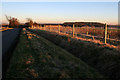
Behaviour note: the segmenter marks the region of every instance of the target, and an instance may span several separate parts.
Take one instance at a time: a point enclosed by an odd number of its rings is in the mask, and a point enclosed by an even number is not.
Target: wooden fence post
[[[88,30],[87,32],[87,37],[88,35]]]
[[[50,28],[50,33],[51,31],[51,24],[49,30]]]
[[[44,31],[45,29],[45,23],[44,25]]]
[[[58,27],[58,31],[60,34],[60,25],[58,25],[59,29]]]
[[[32,28],[33,30],[33,26],[32,24]]]
[[[74,27],[75,25],[73,23],[73,38],[74,36]]]
[[[104,29],[105,33],[105,44],[106,44],[107,32],[107,24],[105,24],[105,31]]]
[[[88,35],[88,25],[87,27],[87,37]]]
[[[41,31],[41,26],[39,24],[39,28]]]
[[[92,36],[93,41],[94,40],[94,36]]]
[[[108,40],[109,38],[109,33],[108,35]]]

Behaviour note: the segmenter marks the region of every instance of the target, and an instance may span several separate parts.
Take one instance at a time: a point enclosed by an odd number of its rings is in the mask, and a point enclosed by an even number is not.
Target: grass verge
[[[120,63],[119,65],[120,61],[120,52],[115,49],[101,46],[101,45],[90,42],[80,40],[70,39],[70,38],[66,36],[62,36],[55,33],[51,33],[46,31],[36,30],[31,30],[35,33],[38,34],[43,37],[56,44],[60,46],[68,51],[77,57],[84,61],[89,65],[93,67],[99,71],[99,72],[107,77],[112,78],[110,79],[116,80],[120,78]]]
[[[66,79],[64,78],[71,79],[76,78],[80,79],[85,80],[89,78],[93,79],[102,78],[103,78],[97,71],[86,64],[78,58],[74,57],[74,56],[63,49],[55,45],[49,41],[45,39],[42,37],[36,35],[25,30],[21,33],[20,37],[20,41],[18,45],[13,54],[13,56],[10,62],[10,64],[9,69],[8,69],[6,78],[42,78],[40,79],[47,78],[51,78]]]

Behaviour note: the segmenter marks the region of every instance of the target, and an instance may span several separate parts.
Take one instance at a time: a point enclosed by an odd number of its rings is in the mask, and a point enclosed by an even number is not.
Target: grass
[[[103,29],[99,28],[88,28],[88,30],[85,26],[85,28],[75,27],[75,31],[74,29],[75,33],[80,34],[87,34],[87,31],[89,35],[98,36],[104,36],[104,29],[102,28]],[[108,29],[107,33],[108,33],[110,38],[117,39],[119,40],[120,38],[118,35],[120,34],[120,29]],[[61,31],[64,32],[72,33],[72,29],[74,28],[71,27],[61,27]]]
[[[31,30],[34,32],[45,38],[54,43],[65,49],[71,53],[85,62],[99,71],[99,72],[107,77],[111,78],[112,79],[116,79],[116,80],[120,78],[119,76],[120,74],[120,64],[119,66],[120,60],[120,52],[115,49],[107,47],[104,47],[104,45],[96,44],[91,42],[79,40],[73,39],[70,38],[70,41],[68,41],[68,37],[66,36],[58,35],[58,34],[45,31],[37,30]]]
[[[27,65],[26,64],[25,62],[26,62],[29,57],[30,59],[30,56],[32,56],[34,52],[33,51],[31,47],[29,47],[30,45],[29,46],[30,43],[28,39],[27,41],[27,36],[25,33],[24,35],[22,30],[22,33],[20,36],[20,41],[13,54],[13,56],[10,62],[10,64],[7,74],[7,78],[23,78],[27,76],[31,76],[27,74],[26,73],[26,68],[29,66]]]
[[[74,31],[75,35],[76,36],[88,39],[92,39],[92,36],[98,36],[96,39],[96,37],[93,39],[99,40],[103,42],[104,42],[104,32],[105,34],[104,29],[105,28],[89,28],[87,29],[86,27],[82,28],[78,27],[75,27],[75,31],[74,29],[75,33]],[[107,33],[107,37],[109,37],[109,39],[107,39],[107,43],[108,43],[115,46],[119,46],[120,44],[119,45],[120,41],[116,41],[119,40],[120,40],[120,29],[108,29]],[[63,33],[66,33],[72,36],[72,29],[74,28],[70,27],[60,27],[60,31]],[[51,31],[55,32],[58,32],[58,27],[52,27],[51,26]],[[49,29],[50,27],[46,27],[45,31],[46,29],[46,31],[50,31]],[[89,36],[87,36],[87,31],[88,33]],[[80,35],[83,34],[85,35]],[[113,39],[115,40],[110,40]],[[102,36],[103,38],[101,38]]]
[[[67,78],[69,79],[74,78],[78,78],[84,80],[85,80],[88,78],[95,79],[99,78],[103,78],[96,70],[89,66],[78,58],[74,57],[72,54],[61,48],[55,45],[49,41],[40,36],[37,35],[29,32],[25,30],[24,30],[20,36],[20,41],[13,54],[13,56],[10,62],[10,65],[8,70],[7,73],[6,77],[9,78],[56,78],[63,79]]]
[[[120,45],[120,41],[112,40],[108,39],[106,40],[108,44],[118,46]],[[85,35],[77,34],[77,36],[82,38],[89,39],[94,39],[92,38],[94,37]],[[103,39],[105,38],[95,37],[94,38],[95,40],[99,40],[104,43],[105,40]]]

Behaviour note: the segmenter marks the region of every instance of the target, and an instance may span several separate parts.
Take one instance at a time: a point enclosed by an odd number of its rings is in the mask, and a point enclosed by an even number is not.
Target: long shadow
[[[5,80],[6,76],[5,78],[6,75],[6,72],[9,66],[10,60],[12,56],[12,54],[17,45],[17,44],[19,41],[20,34],[22,29],[20,28],[19,27],[18,34],[12,42],[8,49],[7,50],[3,52],[3,48],[2,51],[2,80]],[[3,43],[3,40],[2,42],[3,44],[1,45],[4,46],[2,45],[6,46],[6,47],[8,46],[4,44],[6,43]],[[2,35],[2,37],[3,37],[3,36]]]

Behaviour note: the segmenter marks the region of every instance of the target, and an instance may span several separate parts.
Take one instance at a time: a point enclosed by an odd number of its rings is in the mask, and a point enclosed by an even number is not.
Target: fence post
[[[107,24],[105,24],[105,44],[106,44],[107,32]]]
[[[87,32],[87,37],[88,35],[88,30]]]
[[[60,25],[58,25],[59,29],[58,27],[58,31],[60,34]]]
[[[44,31],[45,29],[45,23],[44,25]]]
[[[40,25],[40,30],[42,30],[42,27]]]
[[[33,26],[32,24],[32,28],[33,30]]]
[[[41,26],[39,24],[39,28],[41,31]]]
[[[51,24],[49,30],[50,28],[50,33],[51,31]]]
[[[73,23],[73,38],[74,36],[74,27],[75,25]]]
[[[88,35],[88,25],[87,27],[87,37]]]
[[[108,40],[109,38],[109,33],[108,35]]]
[[[92,36],[93,41],[94,40],[94,36]]]

